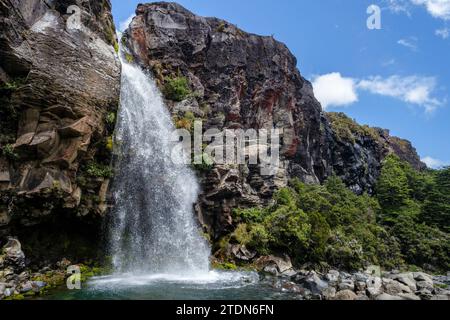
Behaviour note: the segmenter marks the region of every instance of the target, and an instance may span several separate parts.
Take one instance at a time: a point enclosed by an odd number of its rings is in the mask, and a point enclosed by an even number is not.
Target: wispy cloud
[[[343,107],[348,106],[358,101],[358,96],[359,92],[364,91],[377,95],[394,98],[408,104],[412,104],[422,107],[426,113],[431,113],[445,102],[435,97],[435,93],[437,85],[437,81],[434,77],[404,76],[395,75],[385,78],[378,76],[374,76],[363,79],[357,79],[348,77],[344,77],[339,73],[336,72],[315,77],[313,80],[313,86],[316,97],[321,103],[325,110],[334,107]]]
[[[433,97],[437,82],[434,77],[429,77],[409,76],[405,77],[394,75],[387,78],[383,78],[378,76],[363,80],[358,83],[358,88],[379,95],[386,96],[398,99],[406,103],[413,104],[423,107],[427,113],[433,112],[438,106],[442,105],[443,102]]]
[[[391,66],[396,64],[396,60],[393,58],[382,62],[381,64],[384,68],[385,67]]]
[[[442,39],[446,39],[449,38],[450,34],[450,28],[442,28],[444,29],[439,29],[435,31],[435,34],[438,36],[444,38]]]
[[[129,26],[135,16],[135,14],[134,14],[130,16],[124,21],[121,21],[119,24],[119,31],[124,32]]]
[[[417,51],[418,47],[418,39],[415,37],[411,37],[407,38],[398,40],[398,44],[403,46],[413,51]]]
[[[439,169],[445,167],[449,165],[449,163],[444,161],[427,156],[428,157],[426,157],[420,160],[423,162],[430,168],[435,169]]]

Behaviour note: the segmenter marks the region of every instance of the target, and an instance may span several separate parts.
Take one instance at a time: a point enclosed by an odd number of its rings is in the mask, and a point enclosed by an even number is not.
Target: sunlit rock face
[[[0,113],[0,145],[3,151],[0,155],[0,228],[9,224],[34,225],[60,211],[80,216],[91,216],[102,215],[106,209],[106,191],[109,183],[105,177],[93,177],[82,170],[88,162],[109,164],[110,154],[106,147],[107,137],[112,134],[113,127],[107,125],[106,116],[118,108],[120,85],[120,66],[114,47],[117,43],[109,0],[97,1],[57,1],[26,0],[22,1],[0,1],[0,85],[1,108]]]
[[[217,238],[233,226],[232,208],[267,204],[276,189],[287,185],[290,178],[297,177],[309,183],[320,183],[333,174],[337,174],[356,192],[372,191],[384,157],[393,151],[419,168],[424,167],[409,142],[390,137],[387,131],[375,128],[369,133],[357,130],[346,121],[345,131],[350,131],[350,135],[341,136],[342,130],[334,126],[329,115],[323,112],[319,103],[315,98],[311,84],[303,78],[297,68],[297,61],[285,45],[277,41],[273,37],[250,34],[227,22],[216,18],[199,17],[175,3],[158,2],[138,6],[135,17],[122,40],[131,50],[135,61],[152,72],[162,90],[170,78],[187,77],[192,94],[180,102],[166,101],[174,117],[181,120],[188,115],[203,120],[203,129],[283,129],[281,140],[281,167],[277,174],[269,176],[261,175],[260,167],[253,165],[217,165],[208,170],[199,172],[202,180],[203,192],[198,202],[197,209],[201,222]]]

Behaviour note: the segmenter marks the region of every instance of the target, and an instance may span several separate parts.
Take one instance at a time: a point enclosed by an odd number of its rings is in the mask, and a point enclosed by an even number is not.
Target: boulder
[[[261,270],[268,271],[265,269],[269,269],[278,273],[276,274],[281,274],[293,269],[293,266],[289,256],[279,257],[271,255],[269,256],[264,256],[259,258],[255,263],[257,267]],[[274,272],[270,272],[268,273],[272,273]]]
[[[382,279],[378,277],[369,277],[366,283],[367,285],[367,292],[371,298],[374,298],[379,295],[383,293],[383,288]]]
[[[230,246],[231,255],[235,258],[242,261],[247,261],[247,262],[251,260],[255,257],[257,253],[252,251],[250,251],[247,249],[245,245],[234,245]]]
[[[325,275],[325,279],[329,282],[330,285],[337,285],[339,281],[340,277],[340,275],[339,271],[335,270],[331,270]]]
[[[390,281],[384,285],[386,293],[392,295],[398,295],[402,293],[412,293],[412,290],[406,285],[397,281],[393,280]]]
[[[329,287],[322,291],[322,296],[323,296],[325,300],[333,300],[336,296],[336,292],[337,292],[335,288],[333,287]]]
[[[11,267],[15,270],[19,270],[18,271],[22,270],[25,266],[25,256],[21,248],[21,244],[18,240],[13,238],[9,238],[7,244],[3,247],[4,259],[4,264]]]
[[[415,282],[413,273],[400,273],[402,274],[395,275],[394,274],[393,279],[406,285],[407,286],[414,292],[417,290],[416,281]]]
[[[323,291],[327,289],[330,286],[325,281],[320,278],[316,272],[312,271],[310,271],[306,276],[302,276],[296,279],[299,283],[309,290],[310,290],[313,295],[321,295]]]
[[[341,290],[343,291],[339,291],[334,298],[334,300],[356,300],[358,297],[353,291],[349,290]]]
[[[353,291],[355,289],[355,285],[353,281],[354,280],[348,279],[347,280],[343,280],[338,286],[340,291],[341,289],[342,291],[346,290],[350,290]]]

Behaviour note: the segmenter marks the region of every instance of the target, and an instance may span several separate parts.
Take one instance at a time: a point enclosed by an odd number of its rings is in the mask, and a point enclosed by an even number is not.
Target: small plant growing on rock
[[[15,152],[14,147],[14,146],[10,144],[6,144],[2,149],[2,153],[5,157],[11,161],[15,161],[19,159],[19,155]]]
[[[13,91],[18,89],[19,87],[23,85],[24,81],[24,79],[22,78],[18,78],[14,79],[1,85],[0,84],[0,89]]]
[[[188,81],[186,77],[176,77],[174,78],[166,79],[166,84],[165,84],[163,92],[166,98],[173,101],[180,102],[187,98],[191,93],[191,91],[189,87]]]
[[[116,114],[114,112],[110,112],[106,117],[106,123],[109,125],[114,125],[116,120]]]
[[[133,63],[134,61],[134,59],[132,55],[128,53],[125,53],[125,57],[128,63]]]
[[[113,171],[111,167],[104,165],[99,164],[94,162],[90,162],[86,167],[86,171],[89,176],[95,177],[108,179],[112,177],[113,175]]]

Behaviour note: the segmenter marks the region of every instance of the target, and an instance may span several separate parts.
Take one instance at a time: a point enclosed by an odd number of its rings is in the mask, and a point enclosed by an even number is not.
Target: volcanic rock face
[[[203,193],[197,208],[201,222],[210,227],[210,231],[217,236],[232,226],[232,209],[239,206],[266,205],[276,189],[285,186],[290,178],[297,177],[304,181],[314,183],[322,182],[332,174],[337,174],[356,192],[371,191],[379,173],[382,159],[392,151],[419,168],[424,167],[414,150],[408,142],[389,136],[388,132],[378,129],[367,130],[341,115],[329,115],[324,113],[314,96],[311,84],[301,76],[296,66],[297,62],[286,46],[272,38],[249,34],[222,20],[197,16],[175,3],[159,2],[137,6],[136,16],[122,40],[130,49],[135,60],[153,73],[162,89],[169,79],[182,76],[187,78],[193,95],[181,102],[167,101],[172,113],[179,118],[189,114],[203,120],[203,129],[284,129],[281,144],[281,157],[282,167],[276,175],[262,176],[259,167],[250,165],[219,165],[201,174]],[[345,125],[338,127],[342,118]]]
[[[100,190],[104,190],[108,181],[83,174],[82,167],[89,161],[101,161],[109,163],[109,155],[104,146],[108,135],[112,133],[105,120],[108,113],[115,111],[118,106],[120,83],[120,65],[113,47],[117,45],[109,0],[87,1],[0,0],[0,96],[1,100],[0,115],[0,197],[0,228],[15,220],[24,225],[31,225],[40,222],[43,216],[51,215],[60,210],[71,210],[78,215],[99,214],[103,213]],[[98,201],[91,201],[94,196]]]

